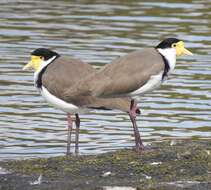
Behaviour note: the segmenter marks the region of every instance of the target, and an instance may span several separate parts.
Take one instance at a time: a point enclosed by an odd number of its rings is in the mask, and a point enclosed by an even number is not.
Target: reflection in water
[[[28,61],[30,52],[39,47],[51,48],[64,55],[72,55],[97,66],[108,63],[114,58],[137,49],[154,46],[162,39],[168,37],[175,37],[183,39],[186,43],[188,48],[196,55],[192,57],[185,57],[178,59],[176,69],[170,80],[153,93],[143,97],[140,103],[142,110],[142,115],[138,117],[138,124],[145,142],[167,138],[211,138],[211,119],[210,115],[211,107],[211,67],[209,62],[211,58],[210,47],[211,49],[210,24],[210,1],[196,0],[185,3],[164,2],[160,1],[153,2],[131,1],[80,1],[75,2],[54,0],[49,2],[40,1],[10,0],[0,2],[0,38],[1,42],[0,55],[0,135],[0,158],[9,158],[59,155],[65,152],[66,141],[65,116],[62,112],[48,106],[38,94],[33,86],[33,78],[32,73],[22,72],[22,66]],[[132,128],[127,115],[116,111],[95,111],[82,115],[81,132],[80,138],[82,154],[91,154],[104,152],[133,145]]]

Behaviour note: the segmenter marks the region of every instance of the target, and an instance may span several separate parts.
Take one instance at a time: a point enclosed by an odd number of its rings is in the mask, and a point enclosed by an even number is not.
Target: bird
[[[75,85],[67,91],[65,95],[65,99],[69,99],[71,95],[72,96],[88,95],[100,98],[114,98],[127,97],[131,99],[129,111],[129,115],[133,125],[135,140],[135,149],[138,151],[143,151],[145,148],[141,139],[139,131],[136,122],[136,115],[137,103],[144,94],[148,93],[157,88],[167,79],[169,74],[174,70],[176,63],[176,57],[184,55],[193,55],[190,51],[186,49],[184,45],[184,41],[176,38],[167,38],[162,41],[156,46],[151,48],[145,48],[131,52],[125,55],[119,57],[114,60],[110,63],[105,65],[105,66],[95,73],[86,77],[86,79],[82,81]]]
[[[89,75],[97,72],[97,70],[91,65],[71,56],[63,56],[54,51],[50,49],[44,48],[39,48],[32,51],[31,55],[30,60],[23,68],[23,70],[34,70],[34,84],[39,93],[40,93],[49,104],[67,113],[68,132],[67,139],[67,149],[66,154],[69,155],[71,154],[71,138],[73,126],[72,115],[75,114],[75,124],[76,128],[75,135],[75,153],[78,154],[79,150],[79,137],[80,119],[79,114],[81,113],[90,111],[92,109],[103,109],[108,110],[115,109],[123,111],[128,113],[130,104],[130,100],[127,98],[100,98],[88,95],[82,96],[73,97],[68,99],[64,99],[65,95],[69,88],[70,88],[85,78]],[[140,111],[137,107],[136,112],[140,114]]]

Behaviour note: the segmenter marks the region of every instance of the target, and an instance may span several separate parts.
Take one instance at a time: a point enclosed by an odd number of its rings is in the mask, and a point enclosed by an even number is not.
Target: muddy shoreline
[[[4,161],[0,162],[0,190],[17,190],[29,189],[45,190],[43,189],[60,190],[72,189],[79,190],[84,189],[88,190],[95,189],[105,189],[109,186],[128,187],[128,189],[141,189],[145,190],[160,189],[193,189],[200,190],[211,189],[211,140],[198,141],[184,140],[176,140],[172,141],[157,142],[152,144],[149,151],[139,154],[129,149],[125,149],[98,155],[84,156],[73,156],[68,157],[64,156],[49,158]]]

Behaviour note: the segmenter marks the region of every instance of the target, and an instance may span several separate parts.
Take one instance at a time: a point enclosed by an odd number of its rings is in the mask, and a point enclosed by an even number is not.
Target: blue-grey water
[[[205,139],[211,140],[211,5],[211,1],[204,0],[182,1],[147,1],[128,0],[124,1],[118,0],[104,0],[100,1],[94,0],[61,1],[57,0],[48,1],[16,0],[1,0],[0,5],[0,159],[13,159],[31,157],[41,157],[63,155],[66,150],[66,117],[64,113],[49,106],[38,93],[33,85],[33,73],[22,71],[22,67],[28,62],[30,52],[39,47],[51,48],[63,55],[68,55],[77,57],[96,66],[101,66],[108,63],[119,56],[141,48],[155,46],[161,40],[167,37],[176,37],[185,41],[186,47],[195,54],[191,57],[182,57],[178,59],[176,69],[169,79],[156,91],[143,97],[139,104],[143,114],[137,118],[143,140],[147,143],[159,140],[180,138]],[[127,147],[133,147],[133,131],[128,116],[118,111],[98,111],[81,115],[80,154],[94,154]]]

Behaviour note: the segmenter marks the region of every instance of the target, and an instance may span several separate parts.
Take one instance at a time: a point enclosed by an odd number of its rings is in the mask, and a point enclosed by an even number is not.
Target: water
[[[172,1],[153,1],[149,2],[132,0],[125,1],[115,0],[91,1],[87,0],[69,1],[60,1],[2,0],[0,4],[0,117],[0,159],[14,159],[24,157],[41,157],[63,155],[66,150],[66,117],[64,113],[47,105],[37,92],[33,85],[33,73],[22,71],[22,67],[28,62],[30,52],[39,47],[51,48],[63,55],[75,56],[96,66],[104,65],[119,56],[144,47],[151,47],[156,45],[165,37],[177,37],[183,39],[188,47],[195,55],[191,57],[185,57],[178,59],[175,72],[161,88],[142,98],[140,104],[142,111],[142,115],[138,117],[138,123],[141,134],[145,142],[149,142],[171,138],[186,138],[211,139],[211,62],[211,35],[211,1],[196,0],[184,2]],[[81,115],[81,121],[80,150],[81,154],[95,154],[126,147],[133,147],[133,131],[127,114],[116,111],[100,111]]]

